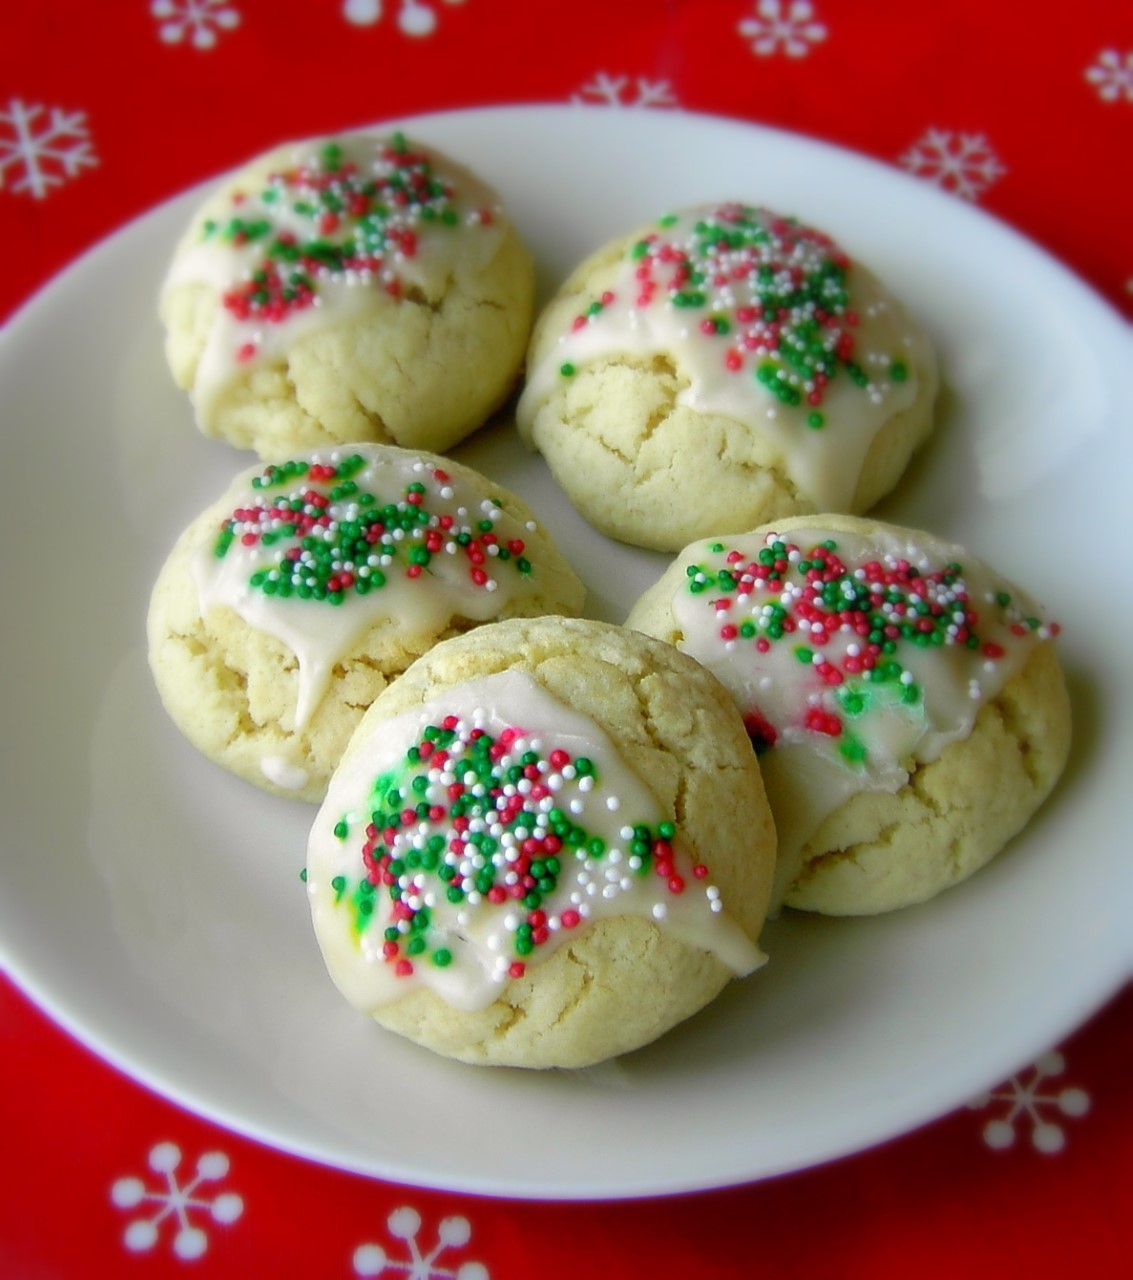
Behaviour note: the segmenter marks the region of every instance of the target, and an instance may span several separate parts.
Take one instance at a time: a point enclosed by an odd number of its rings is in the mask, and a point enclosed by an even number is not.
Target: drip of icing
[[[932,351],[872,276],[858,268],[825,235],[766,210],[737,204],[698,207],[664,218],[625,254],[603,294],[590,302],[531,371],[516,414],[521,431],[530,436],[537,413],[557,386],[587,363],[623,356],[670,355],[683,382],[676,401],[702,413],[720,414],[747,425],[773,442],[786,462],[786,471],[801,493],[822,510],[851,510],[863,462],[879,430],[896,414],[912,405],[919,392],[917,369],[933,367]]]
[[[738,702],[754,740],[767,749],[760,759],[779,837],[776,899],[798,872],[801,853],[824,819],[852,795],[863,790],[895,792],[907,782],[912,763],[936,760],[946,745],[969,735],[979,710],[1022,668],[1034,643],[1057,633],[1057,625],[1043,623],[1036,604],[960,548],[924,535],[880,528],[866,535],[796,527],[788,535],[745,536],[695,544],[680,556],[687,576],[671,602],[681,648],[713,671]]]
[[[264,757],[261,761],[261,770],[265,778],[281,789],[288,791],[298,791],[307,784],[309,777],[307,770],[284,756],[273,755]]]
[[[421,985],[461,1010],[480,1009],[498,997],[505,984],[591,922],[628,913],[652,919],[687,943],[712,953],[739,975],[750,972],[766,960],[727,913],[704,868],[694,868],[652,794],[594,722],[561,704],[526,673],[511,670],[464,683],[417,708],[377,724],[365,742],[355,742],[334,776],[310,837],[306,882],[316,931],[331,976],[353,1006],[369,1012]]]
[[[292,729],[303,730],[327,692],[335,667],[359,635],[381,621],[395,618],[409,648],[442,630],[455,615],[479,622],[491,620],[523,593],[547,588],[547,574],[539,578],[523,553],[532,528],[507,511],[484,484],[475,485],[454,466],[452,474],[413,453],[386,447],[366,445],[304,455],[303,459],[245,472],[232,486],[223,505],[231,514],[219,528],[219,537],[198,547],[191,560],[201,615],[220,605],[233,609],[250,627],[281,640],[297,658],[299,686]]]
[[[194,377],[192,397],[199,415],[206,420],[231,384],[251,365],[282,360],[299,337],[366,311],[395,306],[399,297],[418,292],[431,300],[441,297],[458,261],[484,265],[495,254],[503,233],[503,211],[496,194],[463,168],[395,135],[356,134],[292,145],[261,159],[243,172],[240,189],[224,188],[207,204],[171,265],[164,291],[192,283],[207,286],[219,300]]]

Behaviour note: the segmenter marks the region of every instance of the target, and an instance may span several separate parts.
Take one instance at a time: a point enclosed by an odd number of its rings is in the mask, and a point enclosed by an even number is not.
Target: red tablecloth
[[[10,315],[41,283],[108,232],[160,200],[280,140],[433,109],[492,103],[594,101],[618,109],[706,111],[796,129],[873,155],[982,206],[1043,244],[1133,318],[1133,10],[1125,0],[1020,7],[965,0],[930,6],[844,0],[542,0],[151,0],[113,6],[65,1],[9,8],[0,25],[0,318]],[[1133,1049],[1133,993],[1121,995],[1077,1034],[987,1097],[913,1135],[830,1166],[743,1188],[679,1198],[603,1205],[515,1203],[405,1188],[324,1169],[244,1140],[171,1106],[107,1067],[53,1026],[9,981],[0,978],[0,1091],[6,1190],[0,1201],[0,1276],[205,1275],[401,1276],[422,1280],[603,1275],[662,1276],[1028,1276],[1127,1274],[1129,1249],[1119,1229],[1133,1207],[1133,1092],[1127,1084]]]

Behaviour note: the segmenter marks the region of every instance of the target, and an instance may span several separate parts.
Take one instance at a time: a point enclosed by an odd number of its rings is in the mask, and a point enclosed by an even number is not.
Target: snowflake
[[[396,21],[399,28],[404,34],[417,37],[429,36],[435,31],[438,21],[437,15],[429,5],[416,0],[398,0],[399,6]],[[383,0],[344,0],[342,10],[345,20],[355,25],[364,26],[372,25],[380,21],[383,11]],[[445,0],[449,4],[463,4],[465,0]]]
[[[900,160],[900,164],[913,174],[965,199],[975,200],[1006,171],[982,135],[958,134],[930,128]]]
[[[180,43],[187,36],[194,47],[203,50],[211,49],[216,43],[218,31],[234,29],[240,22],[240,12],[223,0],[151,0],[150,9],[152,16],[160,20],[159,37],[167,43]]]
[[[984,1142],[991,1148],[1000,1150],[1012,1147],[1016,1138],[1015,1122],[1024,1115],[1031,1121],[1031,1143],[1036,1150],[1049,1154],[1059,1152],[1065,1144],[1065,1135],[1061,1126],[1044,1117],[1044,1111],[1053,1111],[1067,1117],[1081,1117],[1090,1109],[1089,1095],[1081,1088],[1065,1088],[1056,1094],[1038,1092],[1044,1080],[1062,1073],[1066,1064],[1060,1052],[1052,1051],[1040,1057],[1027,1071],[1011,1078],[1003,1088],[982,1094],[968,1102],[969,1109],[986,1109],[993,1103],[1004,1103],[999,1116],[988,1120],[983,1129]]]
[[[208,1241],[204,1231],[190,1224],[190,1211],[196,1209],[207,1211],[215,1222],[227,1225],[237,1220],[243,1212],[243,1201],[238,1194],[224,1193],[211,1200],[192,1197],[201,1182],[222,1179],[230,1169],[227,1156],[219,1152],[206,1153],[197,1160],[195,1177],[181,1187],[175,1175],[181,1160],[181,1152],[175,1144],[167,1142],[155,1145],[150,1151],[148,1162],[151,1170],[164,1176],[166,1187],[158,1190],[148,1190],[140,1178],[127,1177],[116,1180],[111,1189],[111,1198],[116,1207],[132,1210],[147,1200],[161,1206],[153,1218],[138,1218],[128,1224],[123,1239],[127,1249],[137,1252],[151,1249],[158,1240],[160,1224],[171,1215],[175,1215],[178,1227],[173,1243],[174,1253],[181,1259],[196,1259],[206,1252]]]
[[[571,97],[572,103],[602,103],[616,107],[673,107],[678,104],[669,81],[651,81],[643,77],[613,76],[599,71],[592,80]]]
[[[1085,71],[1085,78],[1097,87],[1098,97],[1108,102],[1115,102],[1123,96],[1127,102],[1133,102],[1133,51],[1125,52],[1124,57],[1115,50],[1109,49],[1100,53],[1095,62]]]
[[[779,0],[759,0],[755,7],[758,17],[748,17],[738,24],[739,33],[751,41],[752,53],[764,57],[773,55],[781,49],[790,57],[799,58],[809,54],[809,45],[824,40],[828,31],[823,24],[815,20],[814,6],[807,0],[791,0],[785,5]]]
[[[28,191],[34,198],[43,199],[51,187],[61,185],[66,178],[75,177],[81,167],[97,166],[98,162],[91,150],[83,112],[66,112],[57,107],[47,108],[41,105],[26,106],[20,99],[10,99],[5,110],[0,112],[0,189],[4,186],[6,173],[10,170],[20,175],[10,188],[14,192]]]
[[[465,1246],[471,1238],[471,1228],[467,1219],[458,1216],[443,1219],[439,1225],[436,1244],[429,1253],[423,1254],[418,1240],[422,1222],[420,1215],[413,1208],[403,1207],[393,1211],[386,1221],[390,1235],[408,1245],[404,1259],[392,1259],[379,1244],[362,1244],[354,1252],[353,1263],[356,1274],[365,1277],[379,1276],[385,1273],[400,1273],[408,1280],[488,1280],[489,1272],[483,1264],[473,1261],[462,1263],[454,1270],[433,1265],[445,1250]]]

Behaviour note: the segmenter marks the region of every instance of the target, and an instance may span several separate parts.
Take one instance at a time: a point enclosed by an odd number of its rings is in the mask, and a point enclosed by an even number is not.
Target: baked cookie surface
[[[775,838],[756,763],[734,705],[716,679],[672,647],[607,623],[545,618],[507,620],[436,646],[374,702],[351,742],[311,831],[306,878],[315,928],[331,976],[350,1002],[384,1026],[440,1053],[470,1062],[532,1067],[581,1067],[646,1044],[709,1002],[734,975],[749,972],[764,961],[757,942],[771,887]]]
[[[494,191],[452,159],[397,135],[361,134],[289,144],[257,159],[227,181],[202,205],[177,248],[159,299],[168,361],[178,385],[189,391],[200,430],[274,461],[307,449],[368,440],[444,452],[483,423],[509,394],[518,376],[533,314],[533,263]]]
[[[782,515],[828,510],[865,511],[896,485],[913,452],[930,434],[938,379],[934,348],[897,299],[862,265],[852,261],[829,237],[790,218],[742,203],[690,208],[601,248],[575,270],[537,320],[527,358],[527,382],[518,406],[519,432],[544,455],[557,481],[583,515],[609,536],[650,548],[675,552],[699,535],[747,530]]]
[[[677,645],[713,671],[732,692],[757,749],[779,836],[776,903],[832,914],[870,914],[922,901],[971,875],[1023,827],[1054,786],[1067,758],[1071,732],[1069,698],[1053,644],[1058,625],[1046,622],[1035,602],[964,549],[922,532],[853,517],[790,518],[743,535],[703,540],[689,546],[632,609],[626,623]]]
[[[585,595],[582,584],[522,500],[473,470],[436,455],[377,444],[311,453],[243,472],[217,502],[195,519],[176,543],[154,586],[148,620],[150,663],[166,709],[194,746],[225,767],[272,792],[317,802],[357,722],[377,694],[438,640],[500,617],[579,612]]]

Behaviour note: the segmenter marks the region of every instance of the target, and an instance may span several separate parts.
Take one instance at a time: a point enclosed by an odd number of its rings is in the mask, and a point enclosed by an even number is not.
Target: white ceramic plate
[[[979,876],[924,907],[869,921],[784,919],[766,930],[770,965],[656,1045],[600,1070],[541,1074],[462,1067],[386,1035],[342,1004],[321,967],[299,878],[312,810],[259,793],[199,758],[164,718],[145,666],[143,627],[150,585],[175,535],[249,459],[198,436],[163,364],[154,298],[172,247],[200,193],[178,199],[123,229],[54,282],[17,317],[0,342],[0,419],[3,423],[4,770],[0,959],[62,1025],[141,1082],[221,1124],[316,1161],[404,1182],[520,1197],[623,1197],[725,1185],[811,1165],[874,1144],[942,1114],[1022,1066],[1090,1015],[1131,972],[1133,869],[1125,826],[1132,769],[1133,592],[1128,589],[1131,335],[1113,312],[1046,255],[977,211],[889,168],[795,136],[692,115],[547,107],[449,113],[407,123],[411,131],[463,158],[499,188],[538,258],[543,293],[597,243],[679,204],[732,196],[774,205],[826,227],[902,292],[938,340],[949,385],[938,434],[882,514],[956,537],[1037,593],[1066,625],[1062,651],[1077,711],[1075,751],[1063,785],[1026,834]],[[536,459],[499,430],[467,444],[460,456],[525,494],[591,586],[591,611],[616,622],[664,561],[605,541],[579,520]]]

